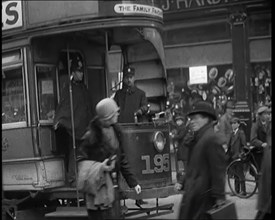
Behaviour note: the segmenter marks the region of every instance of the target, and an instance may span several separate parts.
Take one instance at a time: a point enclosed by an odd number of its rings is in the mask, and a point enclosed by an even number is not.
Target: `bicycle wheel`
[[[232,162],[231,162],[227,168],[227,179],[229,187],[232,193],[237,196],[241,198],[248,198],[255,194],[256,191],[258,186],[258,173],[254,165],[249,162],[244,162],[239,159]]]

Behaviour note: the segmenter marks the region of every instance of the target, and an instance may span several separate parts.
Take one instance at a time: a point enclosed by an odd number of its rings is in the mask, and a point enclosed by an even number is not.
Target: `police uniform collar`
[[[127,86],[125,89],[126,92],[130,94],[134,93],[136,91],[136,87],[135,86],[129,87]]]

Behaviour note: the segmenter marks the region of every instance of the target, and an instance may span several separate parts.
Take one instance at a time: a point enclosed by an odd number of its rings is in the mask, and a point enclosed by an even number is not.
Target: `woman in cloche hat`
[[[97,191],[99,191],[102,185],[107,179],[103,181],[96,180],[100,173],[103,177],[107,173],[108,177],[112,176],[113,185],[119,185],[119,172],[121,172],[127,183],[132,189],[133,187],[138,195],[141,191],[141,188],[132,172],[131,171],[125,154],[121,142],[120,128],[117,124],[119,112],[119,108],[114,100],[110,98],[105,98],[96,105],[96,115],[89,125],[89,129],[83,137],[83,142],[80,147],[77,158],[80,174],[82,173],[80,167],[85,168],[83,164],[92,163],[94,167],[88,166],[90,173],[95,172],[93,178],[87,180],[94,184],[88,184],[87,188],[95,189],[93,192],[85,192],[86,205],[89,219],[107,219],[105,218],[119,219],[122,217],[120,211],[120,202],[117,193],[108,194],[109,190],[107,192],[108,197]],[[108,165],[108,158],[112,158],[113,162]],[[102,203],[97,202],[102,200]],[[112,190],[113,186],[109,188]]]

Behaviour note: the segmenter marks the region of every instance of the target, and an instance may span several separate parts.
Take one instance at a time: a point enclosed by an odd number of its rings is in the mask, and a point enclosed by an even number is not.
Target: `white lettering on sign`
[[[117,4],[114,6],[114,10],[116,13],[120,13],[125,15],[130,14],[145,14],[155,16],[162,18],[163,18],[163,11],[160,9],[156,7],[152,6],[137,4]]]
[[[198,8],[215,6],[229,4],[242,1],[244,0],[161,0],[161,7],[163,11],[169,11],[187,9],[191,9]]]
[[[2,2],[2,30],[7,30],[9,29],[21,27],[23,25],[22,18],[22,2],[20,1],[6,1]]]

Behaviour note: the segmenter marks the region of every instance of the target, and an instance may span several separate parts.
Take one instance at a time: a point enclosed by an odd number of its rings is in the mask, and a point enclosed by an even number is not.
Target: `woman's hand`
[[[111,172],[115,167],[116,159],[115,161],[116,155],[114,155],[111,159],[109,158],[105,159],[102,163],[102,170],[107,172]]]
[[[134,188],[137,194],[140,194],[141,192],[141,186],[139,184],[134,187]]]

